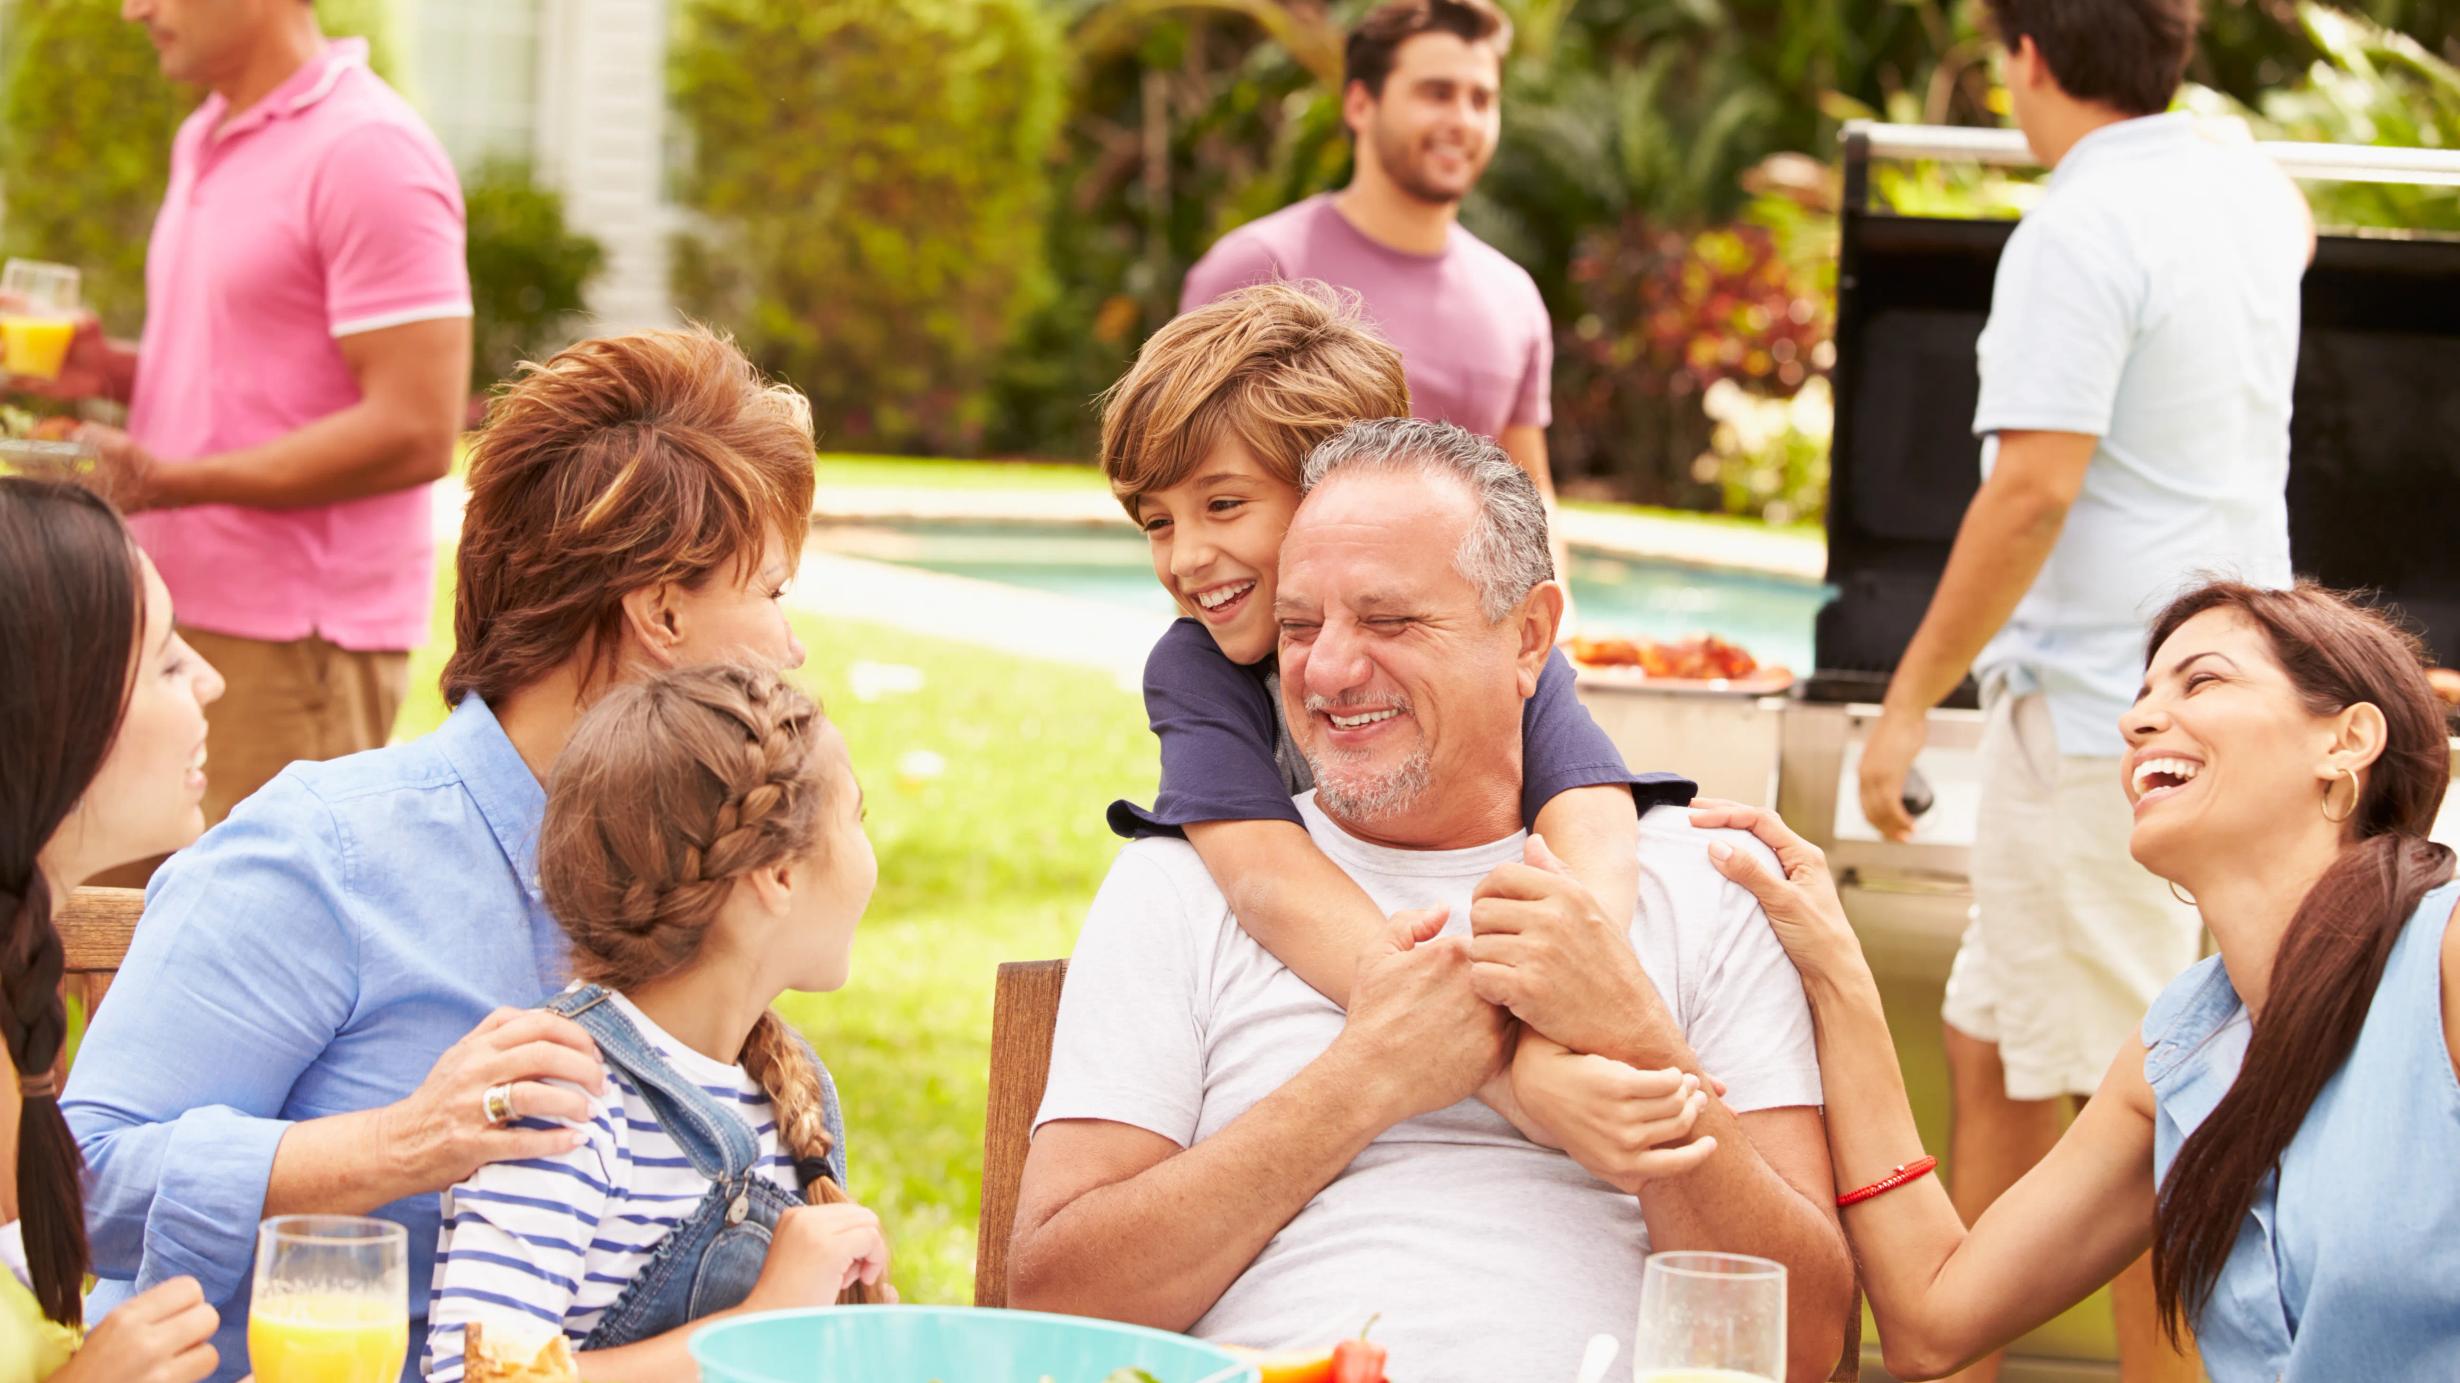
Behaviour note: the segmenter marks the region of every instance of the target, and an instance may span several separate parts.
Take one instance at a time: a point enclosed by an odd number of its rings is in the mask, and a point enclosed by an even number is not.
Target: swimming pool
[[[990,524],[920,521],[832,524],[815,529],[815,540],[826,551],[1108,603],[1161,616],[1175,606],[1154,580],[1144,539],[1124,524],[1115,528],[1057,524]],[[1758,660],[1806,673],[1811,666],[1813,620],[1828,591],[1820,584],[1781,577],[1630,558],[1574,548],[1571,577],[1583,630],[1592,634],[1667,639],[1711,631],[1750,650]]]

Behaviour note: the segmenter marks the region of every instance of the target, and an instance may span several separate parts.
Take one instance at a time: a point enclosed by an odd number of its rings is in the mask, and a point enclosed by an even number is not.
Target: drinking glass
[[[58,377],[75,334],[80,274],[74,267],[32,260],[10,259],[0,271],[0,297],[10,304],[0,312],[0,368],[10,374],[47,379]]]
[[[409,1318],[407,1233],[398,1223],[358,1216],[303,1215],[268,1218],[260,1228],[248,1335],[250,1362],[257,1383],[397,1383],[406,1358]]]
[[[1786,1295],[1784,1266],[1766,1258],[1711,1252],[1663,1252],[1650,1255],[1645,1265],[1634,1357],[1634,1383],[1777,1383],[1786,1373]]]

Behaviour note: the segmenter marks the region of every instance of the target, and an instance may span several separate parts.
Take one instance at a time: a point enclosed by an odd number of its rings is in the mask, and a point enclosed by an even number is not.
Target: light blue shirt
[[[415,1090],[441,1054],[498,1006],[531,1007],[561,989],[567,977],[566,940],[542,904],[535,863],[545,792],[479,697],[469,695],[438,731],[420,740],[325,763],[295,763],[154,876],[132,950],[78,1055],[63,1107],[91,1170],[87,1214],[97,1278],[90,1315],[171,1277],[193,1274],[221,1313],[218,1381],[242,1376],[254,1240],[276,1147],[292,1122],[381,1107]],[[413,1330],[404,1379],[415,1379],[439,1220],[437,1195],[398,1200],[377,1213],[407,1226]]]
[[[2145,626],[2166,600],[2210,574],[2276,587],[2292,580],[2285,495],[2307,229],[2294,188],[2250,140],[2215,137],[2180,112],[2125,121],[2089,133],[2057,165],[2045,200],[2015,228],[1997,268],[1990,316],[1979,342],[1980,395],[1973,429],[1983,437],[1982,472],[1996,466],[1999,432],[2039,430],[2093,435],[2100,440],[2057,543],[2028,594],[1974,664],[1985,688],[2046,695],[2062,754],[2116,757],[2124,748],[2118,723],[2143,678]]]
[[[2429,891],[2397,939],[2351,1055],[2323,1086],[2273,1174],[2260,1188],[2194,1331],[2207,1371],[2219,1383],[2344,1383],[2348,1380],[2445,1380],[2460,1372],[2460,1155],[2460,1088],[2443,1027],[2441,950],[2460,884]],[[2165,1180],[2184,1140],[2207,1120],[2239,1076],[2251,1033],[2248,1014],[2218,956],[2190,968],[2166,988],[2144,1019],[2145,1073],[2156,1100],[2155,1176]]]

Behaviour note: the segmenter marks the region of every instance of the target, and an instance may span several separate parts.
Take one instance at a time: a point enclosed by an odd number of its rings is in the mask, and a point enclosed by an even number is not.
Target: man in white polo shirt
[[[1361,963],[1346,1015],[1247,936],[1197,855],[1182,840],[1142,839],[1123,850],[1088,917],[1066,980],[1045,1097],[1022,1182],[1012,1263],[1012,1304],[1128,1320],[1270,1350],[1326,1346],[1378,1315],[1395,1376],[1426,1383],[1567,1379],[1592,1333],[1631,1339],[1645,1256],[1653,1249],[1713,1248],[1766,1256],[1788,1267],[1789,1380],[1825,1379],[1840,1354],[1853,1276],[1836,1219],[1811,1029],[1800,981],[1752,896],[1728,882],[1708,858],[1716,840],[1755,850],[1748,837],[1695,829],[1681,808],[1655,807],[1640,821],[1640,895],[1626,930],[1521,828],[1519,722],[1561,615],[1538,490],[1496,444],[1450,424],[1391,418],[1353,425],[1315,450],[1282,554],[1278,612],[1284,713],[1318,786],[1298,801],[1313,841],[1386,910],[1419,909]],[[1699,1094],[1688,1170],[1639,1165],[1682,1137],[1660,1133],[1602,1148],[1570,1130],[1622,1103],[1567,1095],[1541,1116],[1572,1155],[1537,1146],[1473,1097],[1505,1059],[1512,1016],[1619,1076],[1682,1070],[1725,1083],[1722,1101]]]
[[[1896,672],[1862,758],[1861,801],[1868,820],[1896,839],[1911,833],[1901,795],[1930,711],[1971,671],[1983,686],[1983,783],[1972,868],[1975,912],[1949,981],[1944,1014],[1955,1104],[1951,1189],[1970,1220],[2056,1141],[2065,1097],[2089,1095],[2155,993],[2199,954],[2199,916],[2131,860],[2119,722],[2142,680],[2146,618],[2196,574],[2217,571],[2269,586],[2291,581],[2285,489],[2302,277],[2314,240],[2301,194],[2242,134],[2218,135],[2169,107],[2194,46],[2196,0],[1989,0],[2017,122],[2050,174],[2048,196],[2015,230],[2001,259],[1979,355],[1983,483],[1964,520],[1937,592]],[[2147,1267],[2140,1263],[2116,1288],[2124,1378],[2199,1377],[2160,1349]],[[1995,1378],[1995,1359],[1960,1377]]]

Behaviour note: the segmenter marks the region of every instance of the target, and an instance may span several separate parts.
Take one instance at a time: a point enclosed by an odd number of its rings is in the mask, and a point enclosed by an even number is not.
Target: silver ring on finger
[[[499,1126],[507,1124],[517,1117],[512,1098],[513,1084],[508,1082],[487,1087],[482,1096],[482,1110],[485,1121],[491,1125]]]

